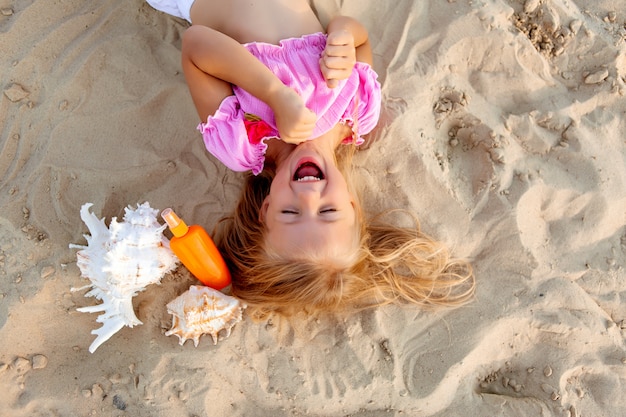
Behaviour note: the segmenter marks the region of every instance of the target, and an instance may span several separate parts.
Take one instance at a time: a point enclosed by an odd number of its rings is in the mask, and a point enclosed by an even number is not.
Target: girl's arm
[[[223,33],[201,25],[194,25],[184,33],[182,47],[182,65],[192,98],[202,121],[206,121],[207,117],[214,114],[225,97],[233,94],[231,84],[236,85],[268,104],[274,113],[278,130],[283,140],[289,143],[298,143],[311,136],[316,120],[316,115],[305,107],[303,100],[295,91],[286,86],[264,65],[239,43]]]
[[[329,87],[335,87],[338,81],[349,77],[356,61],[362,62],[372,65],[372,53],[367,30],[361,23],[351,17],[343,16],[339,16],[332,19],[327,28],[328,39],[326,48],[320,62],[320,67]]]

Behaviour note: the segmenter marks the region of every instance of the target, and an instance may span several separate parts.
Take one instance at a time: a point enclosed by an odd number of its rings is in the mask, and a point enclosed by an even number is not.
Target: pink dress
[[[307,108],[316,113],[318,119],[311,139],[321,136],[339,123],[346,123],[353,129],[357,146],[364,142],[361,136],[370,132],[378,121],[381,102],[381,92],[377,75],[368,64],[357,62],[349,79],[340,81],[336,88],[328,88],[320,70],[319,61],[326,44],[326,35],[321,32],[281,41],[278,45],[257,42],[244,45],[252,54],[269,68],[282,82],[295,90],[304,100]],[[199,125],[207,150],[233,171],[251,171],[256,175],[262,171],[267,147],[265,139],[278,138],[273,112],[267,104],[238,87],[233,85],[234,95],[224,99],[216,113]],[[343,142],[353,142],[351,136]]]

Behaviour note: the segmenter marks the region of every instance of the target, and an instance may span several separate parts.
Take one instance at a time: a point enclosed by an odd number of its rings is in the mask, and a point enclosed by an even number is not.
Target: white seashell
[[[218,333],[222,330],[226,331],[225,338],[229,337],[233,326],[242,320],[242,312],[247,307],[236,298],[228,295],[209,287],[192,285],[187,291],[167,304],[168,312],[173,315],[171,330],[167,331],[164,335],[169,336],[173,334],[179,337],[179,344],[183,345],[187,339],[192,339],[197,348],[201,334],[211,334],[215,346],[218,340]]]
[[[102,300],[102,304],[76,309],[81,312],[103,312],[97,319],[103,326],[90,332],[98,336],[91,345],[89,349],[92,353],[104,342],[124,326],[132,327],[143,323],[136,317],[132,303],[132,297],[145,289],[147,285],[160,282],[161,278],[176,267],[178,260],[169,247],[169,241],[163,234],[166,225],[160,225],[157,220],[158,209],[153,210],[147,202],[140,205],[134,211],[130,205],[125,209],[124,222],[118,222],[114,216],[108,229],[103,219],[99,219],[88,210],[93,204],[87,203],[81,207],[81,218],[87,226],[92,236],[84,235],[87,241],[87,246],[69,244],[70,248],[82,249],[77,252],[77,265],[81,271],[81,276],[90,280],[91,284],[71,291],[76,291],[91,288],[84,297],[93,297]]]

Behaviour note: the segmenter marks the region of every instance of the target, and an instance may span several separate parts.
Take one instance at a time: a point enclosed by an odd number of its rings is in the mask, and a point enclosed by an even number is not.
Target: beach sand
[[[154,209],[174,208],[186,221],[212,228],[219,218],[233,210],[241,185],[241,174],[230,172],[206,152],[196,127],[198,121],[180,66],[181,36],[188,24],[154,10],[144,1],[0,0],[0,115],[0,417],[9,416],[476,416],[626,416],[626,0],[447,0],[412,1],[314,0],[315,9],[324,22],[338,12],[356,17],[368,27],[383,92],[383,114],[372,145],[356,157],[368,213],[391,208],[405,208],[418,216],[425,231],[450,245],[455,255],[472,259],[477,281],[476,299],[464,307],[432,313],[413,307],[386,306],[342,319],[299,317],[290,322],[278,317],[256,323],[245,315],[229,337],[215,345],[204,335],[198,347],[164,335],[172,323],[164,305],[196,282],[183,267],[134,297],[134,308],[143,325],[123,328],[94,352],[89,352],[98,315],[75,311],[98,302],[70,289],[84,286],[70,243],[85,244],[86,225],[80,220],[80,207],[89,201],[99,218],[123,217],[125,207],[148,201]]]

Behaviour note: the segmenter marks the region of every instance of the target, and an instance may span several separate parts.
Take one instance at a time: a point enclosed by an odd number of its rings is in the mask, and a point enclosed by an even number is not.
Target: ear
[[[267,196],[263,201],[263,202],[258,215],[258,219],[261,224],[265,223],[265,219],[267,218],[267,213],[269,205],[269,196]]]

